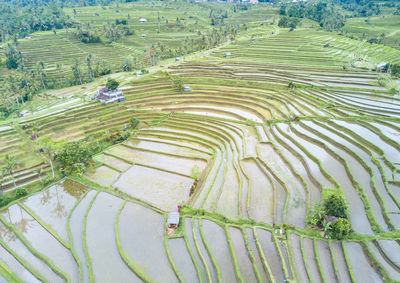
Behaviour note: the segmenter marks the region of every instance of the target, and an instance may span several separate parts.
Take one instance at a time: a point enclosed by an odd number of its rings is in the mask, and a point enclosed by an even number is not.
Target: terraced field
[[[399,243],[400,213],[400,97],[379,84],[378,73],[351,66],[353,48],[377,61],[399,59],[399,51],[389,48],[378,53],[373,45],[358,46],[348,39],[319,31],[299,30],[291,32],[274,28],[274,32],[255,37],[254,41],[243,39],[215,50],[206,56],[170,67],[167,71],[174,76],[180,76],[192,91],[178,92],[163,71],[151,74],[124,90],[127,100],[119,104],[107,105],[91,102],[84,102],[54,113],[38,114],[19,120],[20,124],[3,130],[5,140],[16,137],[19,129],[35,121],[39,127],[38,136],[53,139],[79,140],[91,135],[100,138],[108,131],[121,130],[131,117],[141,120],[133,138],[111,147],[95,157],[97,165],[76,181],[69,179],[11,205],[2,211],[0,219],[3,225],[1,246],[4,250],[0,270],[3,277],[18,275],[24,281],[105,281],[202,282],[211,281],[234,282],[377,282],[400,279]],[[351,226],[354,232],[345,242],[325,238],[305,227],[312,206],[327,192],[336,191],[344,195],[349,204]],[[185,205],[181,215],[181,232],[171,237],[166,235],[165,226],[167,211],[176,210],[178,205]],[[34,141],[24,140],[25,146],[34,146]],[[280,230],[281,224],[289,225],[288,230]],[[199,181],[191,194],[195,177]],[[200,176],[192,176],[197,169]]]

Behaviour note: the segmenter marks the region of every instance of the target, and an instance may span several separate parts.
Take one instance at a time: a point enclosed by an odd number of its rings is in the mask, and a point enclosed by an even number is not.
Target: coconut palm
[[[5,168],[0,168],[0,187],[2,191],[2,195],[4,196],[3,180],[3,179],[7,172],[7,169]]]
[[[14,184],[14,187],[16,187],[16,184],[15,179],[13,173],[15,169],[19,164],[19,163],[16,157],[12,156],[11,156],[7,154],[4,159],[4,162],[6,165],[7,174],[8,172],[11,176]]]
[[[52,160],[54,156],[55,150],[56,149],[55,145],[49,138],[45,138],[40,141],[40,144],[41,148],[40,152],[46,154],[49,159],[49,163],[51,167],[53,180],[55,177],[54,169],[53,165]]]

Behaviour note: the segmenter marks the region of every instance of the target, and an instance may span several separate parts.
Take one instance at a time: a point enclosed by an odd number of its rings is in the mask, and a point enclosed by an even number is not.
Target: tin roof
[[[168,214],[167,223],[168,224],[174,224],[178,225],[179,223],[179,219],[180,215],[179,212],[171,212]]]

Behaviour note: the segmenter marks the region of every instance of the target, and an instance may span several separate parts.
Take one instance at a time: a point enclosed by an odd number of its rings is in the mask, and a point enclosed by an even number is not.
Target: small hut
[[[142,38],[146,38],[146,35],[145,34],[141,34],[141,35]]]
[[[179,212],[171,212],[168,214],[167,221],[168,228],[178,228],[179,224],[179,220],[180,216]]]
[[[94,13],[95,18],[96,17],[99,17],[100,16],[99,13]]]
[[[175,60],[176,61],[180,61],[180,57],[176,57]]]
[[[378,72],[387,73],[388,71],[388,64],[386,62],[382,62],[377,65],[377,70]]]
[[[22,111],[18,113],[18,117],[24,117],[32,115],[32,113],[30,111],[26,110],[22,110]]]
[[[147,22],[147,19],[144,18],[140,18],[139,21],[141,23],[143,23]]]
[[[225,58],[228,58],[232,55],[230,54],[232,53],[228,52],[224,54]]]
[[[190,86],[186,86],[188,85],[184,86],[184,91],[191,91],[191,90]]]

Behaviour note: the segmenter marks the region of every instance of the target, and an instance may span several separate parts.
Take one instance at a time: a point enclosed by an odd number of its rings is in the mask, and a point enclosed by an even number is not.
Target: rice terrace
[[[66,0],[19,1],[0,0],[0,282],[361,282],[400,282],[400,2],[396,0],[274,0],[194,1]]]

